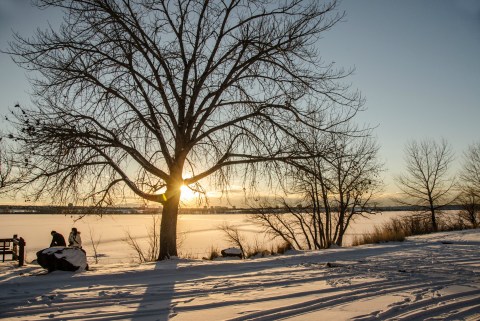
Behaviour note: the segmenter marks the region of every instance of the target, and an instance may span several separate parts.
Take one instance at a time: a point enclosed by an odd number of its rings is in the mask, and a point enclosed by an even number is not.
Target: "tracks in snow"
[[[230,270],[228,265],[195,265],[181,269],[149,270],[115,275],[87,273],[77,278],[61,273],[57,279],[50,275],[38,277],[25,277],[17,281],[13,278],[0,285],[4,289],[0,302],[0,319],[22,319],[35,320],[46,319],[91,320],[189,320],[192,316],[209,314],[209,320],[261,320],[316,319],[311,317],[335,312],[336,320],[348,319],[359,320],[460,320],[470,318],[480,318],[480,253],[478,243],[460,244],[423,243],[418,246],[399,247],[396,251],[376,251],[369,247],[331,251],[324,255],[298,255],[279,260],[232,264]],[[35,285],[36,279],[51,278],[56,285],[46,286],[44,281]],[[28,294],[21,290],[22,281],[32,290]],[[356,261],[344,261],[354,253]]]

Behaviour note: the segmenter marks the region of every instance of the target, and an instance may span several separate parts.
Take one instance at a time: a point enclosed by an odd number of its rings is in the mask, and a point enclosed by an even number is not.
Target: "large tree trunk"
[[[438,227],[436,219],[435,210],[436,209],[432,208],[430,209],[431,215],[432,227],[434,232],[437,232],[438,231]]]
[[[429,193],[429,209],[431,214],[431,219],[433,231],[436,232],[438,231],[438,226],[437,224],[435,211],[434,202],[431,196],[430,195],[432,193]]]
[[[177,256],[177,246],[176,242],[177,230],[176,232],[177,224],[178,209],[180,198],[180,191],[175,191],[172,196],[168,198],[163,207],[161,223],[160,232],[160,248],[158,260],[163,260],[171,258],[173,256]]]

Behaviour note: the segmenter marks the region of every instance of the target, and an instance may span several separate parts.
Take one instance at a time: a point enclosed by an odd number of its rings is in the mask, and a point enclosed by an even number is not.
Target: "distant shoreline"
[[[0,205],[0,215],[36,215],[40,214],[61,215],[130,215],[137,214],[141,215],[150,214],[161,214],[163,208],[159,207],[154,208],[144,207],[100,207],[66,206],[28,206]],[[208,208],[183,208],[179,209],[179,214],[219,215],[224,214],[251,214],[258,213],[258,210],[254,208],[216,207]],[[421,211],[422,207],[406,206],[381,206],[383,207],[368,208],[364,210],[378,213],[396,211]],[[459,205],[447,205],[440,210],[460,210],[463,208]],[[289,212],[283,208],[271,208],[270,211],[280,214]],[[297,207],[299,212],[308,210],[308,208]]]

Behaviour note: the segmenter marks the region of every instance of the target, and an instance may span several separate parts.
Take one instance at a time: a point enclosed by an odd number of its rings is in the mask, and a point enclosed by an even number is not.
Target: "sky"
[[[387,194],[396,192],[392,178],[402,172],[404,147],[409,140],[436,139],[444,138],[451,144],[456,155],[455,170],[460,166],[463,151],[472,143],[480,140],[480,0],[447,0],[443,1],[429,0],[342,0],[338,8],[346,12],[346,18],[323,36],[317,45],[324,61],[335,61],[336,65],[355,69],[355,73],[348,80],[354,89],[359,89],[366,98],[366,110],[358,116],[357,122],[376,127],[374,133],[381,147],[379,157],[386,165],[385,180]],[[62,19],[58,11],[43,11],[31,6],[29,0],[0,0],[0,48],[5,49],[12,37],[12,29],[24,35],[32,34],[36,27],[45,27],[49,23],[54,25]],[[0,54],[0,115],[4,115],[17,102],[24,105],[30,104],[28,92],[29,86],[25,72],[14,64],[6,54]]]
[[[404,146],[409,140],[436,139],[445,138],[451,144],[456,155],[456,168],[461,161],[462,154],[469,144],[480,139],[480,1],[460,0],[455,1],[407,0],[400,1],[384,0],[368,0],[364,1],[344,0],[340,6],[347,14],[344,23],[339,24],[326,35],[320,49],[324,58],[343,66],[356,68],[355,74],[350,79],[353,88],[358,88],[366,97],[366,111],[360,115],[358,121],[363,121],[377,127],[375,132],[381,147],[380,156],[386,162],[387,171],[385,179],[388,191],[395,191],[392,180],[393,176],[402,173]]]

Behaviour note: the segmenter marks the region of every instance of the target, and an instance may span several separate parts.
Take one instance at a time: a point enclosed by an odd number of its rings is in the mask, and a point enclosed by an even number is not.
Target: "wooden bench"
[[[5,262],[7,256],[9,255],[11,261],[18,261],[20,266],[24,266],[25,248],[25,242],[22,237],[18,238],[17,235],[14,235],[13,238],[0,239],[0,255],[2,258],[2,262]]]

